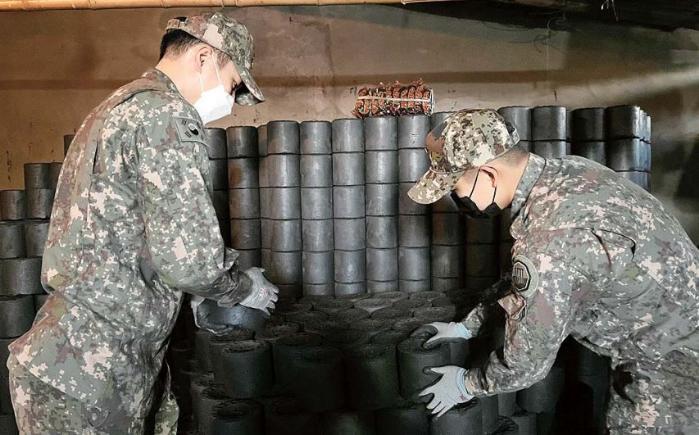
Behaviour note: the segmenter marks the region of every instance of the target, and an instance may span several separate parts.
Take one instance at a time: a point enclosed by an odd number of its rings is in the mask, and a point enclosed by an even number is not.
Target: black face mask
[[[475,189],[480,171],[479,170],[474,181],[472,190],[468,196],[464,197],[459,197],[454,190],[452,191],[451,196],[454,201],[457,205],[460,213],[468,217],[475,218],[488,218],[496,216],[502,213],[503,210],[499,207],[495,201],[496,191],[497,193],[497,186],[494,190],[493,197],[490,204],[483,210],[480,210],[476,204],[471,198],[471,196]]]

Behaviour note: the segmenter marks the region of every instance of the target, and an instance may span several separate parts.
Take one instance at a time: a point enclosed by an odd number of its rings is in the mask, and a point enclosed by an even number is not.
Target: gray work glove
[[[437,414],[437,418],[442,416],[457,404],[468,402],[475,397],[466,391],[465,381],[466,369],[455,366],[442,366],[429,369],[432,373],[441,375],[440,379],[432,385],[420,392],[420,396],[425,396],[433,393],[433,397],[427,407],[433,414]]]
[[[264,269],[253,267],[244,272],[252,281],[252,288],[250,294],[239,303],[250,308],[261,310],[268,315],[270,310],[275,308],[275,303],[278,299],[278,288],[263,276]]]
[[[461,322],[452,322],[448,323],[440,322],[434,322],[422,326],[415,331],[412,335],[415,336],[420,335],[426,332],[434,334],[430,339],[425,342],[424,347],[429,348],[434,347],[445,341],[463,340],[467,340],[473,337],[473,335]]]
[[[216,305],[216,301],[206,299],[200,296],[191,295],[190,306],[192,310],[195,324],[198,328],[203,329],[217,335],[223,335],[235,329],[236,327],[230,325],[222,324],[211,321],[210,316],[210,307],[212,304]]]

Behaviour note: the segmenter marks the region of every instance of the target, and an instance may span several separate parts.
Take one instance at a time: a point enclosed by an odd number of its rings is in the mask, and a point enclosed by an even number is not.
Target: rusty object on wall
[[[352,114],[359,118],[382,116],[394,116],[424,114],[431,115],[434,105],[434,92],[424,84],[423,80],[419,79],[408,84],[403,84],[397,81],[393,84],[385,85],[381,83],[377,86],[366,87],[360,88],[357,92],[357,100]]]

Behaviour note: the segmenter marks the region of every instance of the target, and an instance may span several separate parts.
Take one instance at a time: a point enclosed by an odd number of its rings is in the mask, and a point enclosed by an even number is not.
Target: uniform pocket
[[[515,291],[514,292],[505,297],[498,300],[498,304],[503,308],[506,314],[505,325],[505,336],[506,346],[512,346],[515,340],[514,339],[518,332],[526,314],[527,302],[525,298]]]
[[[627,236],[614,231],[611,231],[598,228],[592,228],[592,233],[600,242],[608,258],[611,267],[611,271],[614,276],[618,276],[623,273],[627,265],[633,262],[637,244],[635,240]]]
[[[113,367],[123,363],[123,358],[119,351],[120,345],[119,340],[104,333],[107,328],[91,318],[87,311],[77,306],[72,306],[58,321],[56,326],[64,333],[65,341],[63,345],[57,343],[60,355],[54,358],[55,379],[66,379],[65,393],[91,406],[98,406],[107,397],[111,395],[116,385],[113,375]],[[68,382],[68,378],[75,379],[75,382]]]
[[[514,292],[498,300],[499,305],[505,310],[508,321],[517,321],[521,320],[524,316],[526,309],[527,302],[525,298],[515,292]]]

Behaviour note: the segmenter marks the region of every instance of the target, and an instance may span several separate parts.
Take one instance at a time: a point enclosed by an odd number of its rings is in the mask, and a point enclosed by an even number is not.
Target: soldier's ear
[[[204,65],[213,55],[213,51],[211,47],[204,43],[200,43],[195,45],[192,49],[194,50],[194,59],[197,71],[200,73]]]
[[[491,180],[493,187],[496,187],[498,177],[499,177],[500,173],[498,169],[494,167],[490,166],[482,166],[481,165],[480,170],[486,174]]]
[[[475,176],[479,170],[472,168],[463,173],[457,182],[452,190],[460,197],[463,197],[468,195],[472,188]]]

